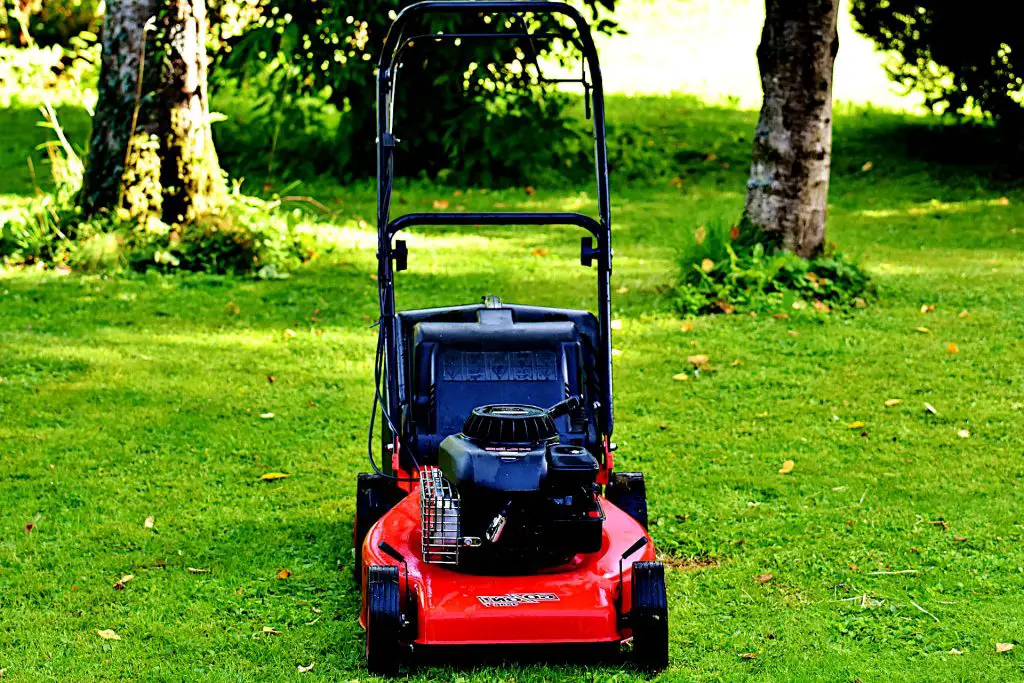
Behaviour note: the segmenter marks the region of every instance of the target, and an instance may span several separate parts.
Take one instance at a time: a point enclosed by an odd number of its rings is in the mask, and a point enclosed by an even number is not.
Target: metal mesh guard
[[[420,497],[422,540],[422,557],[425,562],[437,564],[457,564],[460,539],[460,498],[458,493],[451,485],[437,466],[424,466],[420,473]]]

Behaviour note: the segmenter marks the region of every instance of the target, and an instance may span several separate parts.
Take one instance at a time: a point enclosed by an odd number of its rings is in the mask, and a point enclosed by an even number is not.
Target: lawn
[[[732,220],[741,210],[755,113],[702,105],[690,97],[614,97],[611,103],[612,145],[668,156],[665,179],[635,185],[613,179],[614,281],[618,465],[647,472],[654,538],[669,566],[672,665],[661,680],[1022,680],[1024,649],[997,654],[995,644],[1024,642],[1024,519],[1019,491],[1024,462],[1024,190],[985,131],[961,132],[912,117],[845,108],[837,115],[829,238],[866,265],[879,291],[866,309],[844,313],[706,317],[684,328],[670,301],[677,250],[700,224]],[[283,281],[196,275],[95,275],[0,271],[0,670],[6,680],[364,680],[350,539],[355,474],[364,471],[376,310],[372,188],[317,181],[295,190],[326,204],[336,246]],[[578,266],[578,234],[568,229],[435,229],[410,236],[410,270],[399,277],[399,307],[473,302],[491,292],[511,302],[592,307],[595,272]],[[440,198],[454,210],[594,210],[590,187],[489,190],[409,184],[396,191],[395,211],[427,210]],[[22,203],[34,189],[24,160],[46,136],[31,108],[0,111],[0,210]],[[508,664],[493,668],[418,667],[413,681],[643,680],[626,666]],[[89,120],[80,109],[64,108],[61,119],[76,143],[86,140]],[[713,370],[685,382],[673,380],[694,353],[707,355]],[[289,473],[285,480],[260,481],[267,472]],[[121,640],[100,639],[101,629],[113,629]]]

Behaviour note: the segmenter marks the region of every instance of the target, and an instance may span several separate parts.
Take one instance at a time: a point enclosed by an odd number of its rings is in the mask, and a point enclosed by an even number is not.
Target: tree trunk
[[[102,211],[114,211],[122,205],[122,182],[137,121],[141,90],[140,78],[144,77],[143,57],[146,52],[146,22],[157,14],[158,0],[111,0],[107,3],[102,35],[101,72],[98,87],[98,99],[93,121],[87,168],[79,201],[86,214],[90,216]]]
[[[165,0],[168,8],[163,21],[168,66],[163,93],[163,106],[159,114],[161,137],[161,181],[163,188],[163,216],[166,223],[190,222],[207,210],[223,189],[223,182],[210,128],[207,81],[206,16],[205,0]]]
[[[831,153],[833,67],[838,48],[837,19],[839,0],[766,0],[766,19],[757,53],[764,97],[753,145],[753,158],[744,216],[746,221],[761,229],[771,241],[806,258],[820,252],[824,240]]]
[[[107,5],[103,36],[99,97],[94,118],[88,165],[80,201],[87,215],[124,209],[138,219],[156,215],[168,223],[189,223],[208,210],[223,193],[224,184],[211,135],[208,105],[205,0],[110,0]]]

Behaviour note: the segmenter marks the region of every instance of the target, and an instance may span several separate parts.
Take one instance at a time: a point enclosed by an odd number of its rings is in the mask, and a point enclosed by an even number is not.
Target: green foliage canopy
[[[894,51],[897,60],[889,67],[890,78],[923,94],[927,105],[938,111],[967,112],[976,107],[1004,123],[1020,122],[1024,117],[1024,76],[1020,64],[1020,50],[1024,50],[1024,32],[1019,21],[1013,20],[1007,4],[996,0],[982,0],[968,3],[943,0],[853,0],[853,14],[859,31],[874,40],[881,49]]]
[[[451,42],[417,41],[405,51],[400,73],[396,109],[396,131],[400,139],[399,168],[403,173],[422,173],[480,185],[524,182],[530,171],[558,166],[570,173],[586,146],[566,144],[575,135],[562,113],[569,99],[540,80],[535,57],[569,63],[572,29],[557,19],[526,14],[515,16],[433,14],[426,24],[415,27],[418,35],[444,31],[520,33],[524,30],[556,34],[556,39]],[[389,25],[409,0],[358,0],[344,4],[319,0],[219,0],[212,4],[219,76],[263,84],[264,93],[258,102],[256,124],[273,131],[274,140],[288,131],[307,127],[308,109],[291,108],[298,120],[281,120],[289,104],[316,98],[334,105],[341,113],[333,141],[322,162],[345,177],[370,175],[375,167],[375,65]],[[599,18],[614,8],[614,0],[586,0],[599,32],[618,30],[612,20]]]

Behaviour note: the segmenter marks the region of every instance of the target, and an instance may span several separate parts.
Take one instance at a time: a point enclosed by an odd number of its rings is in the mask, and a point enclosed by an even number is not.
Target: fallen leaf
[[[687,381],[691,378],[687,373],[679,373],[673,376],[672,380],[681,381]]]
[[[693,355],[687,357],[687,362],[692,364],[697,367],[704,366],[708,364],[708,356],[701,354]]]
[[[736,240],[740,235],[740,231],[737,225],[731,226],[729,234],[730,240]]]
[[[294,338],[298,335],[293,329],[287,329],[283,331],[283,336],[286,340]],[[375,280],[375,275],[374,278]]]
[[[700,226],[695,230],[694,235],[695,244],[699,245],[703,244],[707,236],[707,230],[705,226]]]
[[[944,520],[940,519],[930,522],[930,524],[941,527],[943,531],[949,531],[949,523]]]
[[[995,650],[998,653],[1007,653],[1015,648],[1015,644],[1011,643],[996,643]]]
[[[861,171],[863,172],[867,172],[871,171],[873,167],[873,163],[870,161],[866,161],[861,167]]]
[[[705,161],[711,162],[716,160],[718,159],[717,154],[712,152],[713,153],[708,153],[705,157]]]
[[[315,614],[322,614],[322,610],[314,606],[310,606],[311,611]]]
[[[27,534],[31,533],[35,526],[35,524],[30,522],[31,523],[26,523],[24,527],[25,533]]]
[[[118,582],[113,585],[116,590],[123,590],[126,584],[134,579],[134,575],[128,574],[123,576]]]
[[[621,320],[615,319],[610,322],[610,328],[613,330],[621,330],[623,325]]]
[[[849,568],[853,571],[859,571],[859,567],[854,563],[850,563],[849,566]]]
[[[773,315],[773,318],[781,320],[786,320],[790,317],[788,313],[778,313]]]
[[[867,307],[867,303],[865,299],[860,297],[854,298],[854,304],[855,308],[862,309]]]
[[[315,662],[311,662],[308,666],[298,665],[296,670],[300,673],[306,673],[312,670],[315,666]]]
[[[932,414],[938,414],[938,412],[936,408],[929,403],[928,402],[924,402],[923,404],[926,411]]]
[[[962,655],[961,651],[955,648],[951,648],[951,649],[948,653],[948,654],[953,655]]]
[[[237,316],[240,314],[240,307],[234,302],[228,302],[225,306],[225,310],[228,315]]]
[[[677,188],[683,188],[683,182],[682,178],[677,176],[671,180],[671,185]]]
[[[206,574],[210,573],[210,570],[201,568],[188,567],[187,569],[190,573],[195,574]]]
[[[524,189],[525,193],[529,196],[534,196],[536,192],[533,186],[526,186]]]
[[[966,309],[961,311],[958,315],[958,317],[962,319],[966,318],[970,315],[968,311]]]
[[[959,542],[961,543],[966,542],[970,539],[968,537],[956,536],[954,536],[953,539],[955,542]]]
[[[848,424],[848,429],[860,429],[866,426],[864,422],[860,421],[856,421]]]
[[[782,465],[778,472],[783,475],[789,474],[793,471],[795,464],[794,460],[788,459]]]
[[[903,400],[899,399],[889,399],[885,401],[885,406],[890,407],[896,406],[901,404]]]
[[[829,306],[818,300],[813,300],[813,306],[816,311],[828,313],[831,310]]]
[[[717,301],[716,304],[723,313],[727,315],[732,315],[735,310],[733,306],[727,302],[721,301]]]
[[[279,580],[284,580],[289,578],[293,574],[290,570],[286,568],[281,568],[276,574],[276,578]]]
[[[763,573],[763,574],[755,576],[754,579],[756,581],[760,584],[766,584],[774,579],[773,573]]]
[[[692,322],[688,321],[684,321],[681,325],[680,329],[684,332],[689,332],[693,330],[694,326]]]
[[[714,269],[715,265],[714,261],[710,259],[706,258],[701,261],[701,270],[706,273],[710,273]]]
[[[290,476],[290,474],[279,472],[269,472],[261,475],[260,479],[264,481],[273,481],[282,479],[286,478]]]
[[[757,653],[753,652],[748,652],[750,653],[743,653],[739,655],[740,658],[745,659],[756,659],[757,657]]]
[[[627,286],[620,286],[616,291],[616,293],[620,294],[624,294],[629,292],[629,287]]]
[[[958,432],[958,436],[961,438],[969,438],[971,434],[970,434],[969,430],[965,429],[963,429]]]
[[[930,333],[930,329],[926,327],[920,326],[919,327],[915,327],[915,331],[926,334]]]
[[[959,348],[957,344],[953,342],[949,342],[946,348],[948,353],[953,354],[959,354]]]
[[[435,210],[446,210],[449,206],[449,201],[444,199],[438,199],[433,201],[432,206]]]
[[[267,379],[268,383],[273,384],[276,382],[276,377],[273,375],[267,375]]]
[[[263,413],[258,416],[262,419],[273,419],[276,415],[272,412],[265,412],[267,413]]]
[[[375,272],[370,275],[370,279],[374,281],[378,281],[378,276]]]
[[[1009,197],[1003,196],[994,201],[995,204],[1001,206],[1008,206],[1010,203]]]
[[[611,352],[612,357],[613,356],[621,356],[624,352],[620,349],[615,349],[613,348]]]
[[[923,314],[930,313],[935,311],[935,305],[927,304],[922,304],[920,311]]]
[[[732,361],[730,365],[734,367],[736,367],[742,365],[742,361],[743,362],[741,358],[737,358]]]
[[[105,640],[114,640],[118,641],[122,639],[114,630],[110,629],[104,629],[100,630],[95,631],[99,637]]]
[[[799,331],[795,330],[788,330],[787,333],[791,336],[799,336]]]
[[[550,255],[550,249],[542,247],[538,247],[531,250],[531,255],[538,257],[542,257]]]
[[[267,634],[274,635],[279,635],[282,633],[274,628],[267,626],[263,626],[262,632]]]
[[[155,520],[154,516],[151,515],[145,518],[144,524],[144,528],[150,529],[154,528]]]

